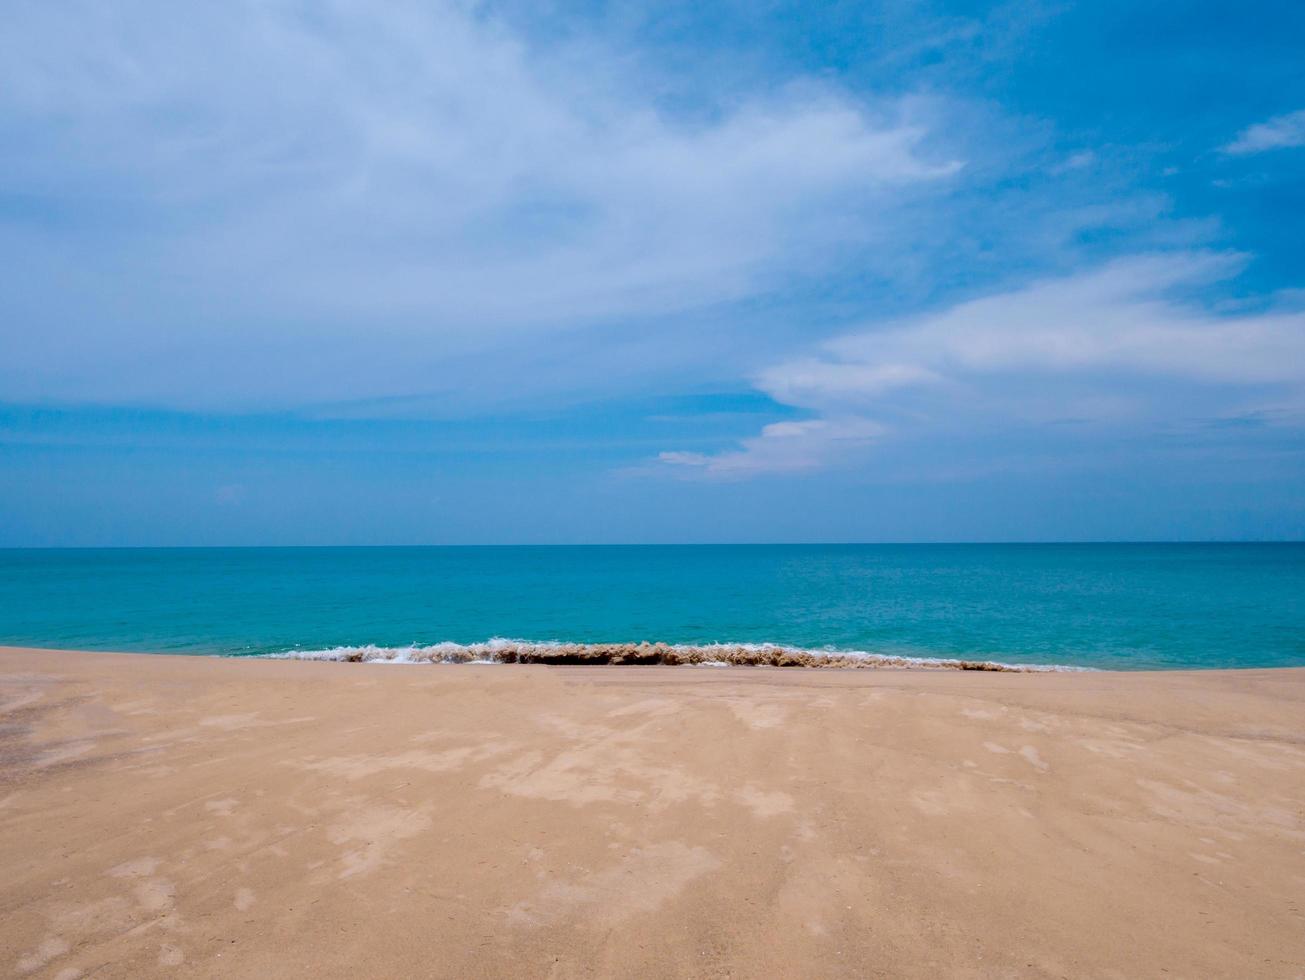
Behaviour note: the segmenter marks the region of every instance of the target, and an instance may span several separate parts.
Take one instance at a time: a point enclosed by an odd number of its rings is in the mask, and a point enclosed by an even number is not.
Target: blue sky
[[[202,2],[15,0],[0,50],[0,545],[1175,539],[1275,539],[1305,536],[1305,7],[1284,3],[678,3]]]

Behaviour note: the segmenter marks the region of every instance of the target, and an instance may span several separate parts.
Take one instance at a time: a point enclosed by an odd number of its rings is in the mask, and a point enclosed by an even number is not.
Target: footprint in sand
[[[71,947],[68,941],[58,936],[50,936],[43,940],[35,950],[18,960],[16,966],[19,974],[26,974],[36,971],[54,959],[68,952]]]
[[[137,879],[132,892],[140,908],[148,912],[159,913],[171,912],[175,901],[175,885],[167,879],[155,876],[155,872],[162,862],[158,858],[146,856],[122,863],[108,870],[106,874],[114,878]]]
[[[133,891],[139,905],[144,909],[151,912],[163,912],[171,909],[174,903],[175,895],[175,886],[169,881],[159,878],[150,878],[137,885]]]
[[[185,959],[184,953],[177,947],[171,944],[163,944],[160,948],[158,962],[160,966],[171,967],[181,965]]]
[[[767,818],[791,812],[794,808],[794,800],[790,795],[781,791],[765,791],[750,784],[734,794],[736,801],[751,810],[757,818]]]
[[[788,714],[787,709],[780,704],[750,701],[741,701],[730,705],[730,710],[738,720],[753,729],[760,730],[776,728],[783,724]]]
[[[152,857],[143,857],[122,863],[108,870],[106,874],[112,877],[125,878],[150,877],[161,863],[160,859]]]
[[[942,792],[935,790],[919,790],[912,794],[911,799],[912,804],[922,813],[928,816],[943,816],[949,812],[946,797]]]
[[[329,830],[328,837],[332,843],[347,849],[340,856],[339,879],[345,879],[374,871],[385,863],[387,853],[396,842],[416,836],[431,827],[431,819],[424,809],[414,809],[377,805],[351,813]]]
[[[205,809],[217,816],[226,817],[231,816],[233,811],[240,801],[234,798],[226,798],[218,800],[212,800],[205,803]]]
[[[546,883],[533,900],[523,901],[502,911],[506,921],[515,927],[535,928],[570,919],[579,919],[592,926],[609,929],[626,920],[650,913],[674,899],[694,880],[717,869],[722,862],[706,849],[677,842],[667,842],[630,850],[626,857],[607,868],[570,881],[557,880]]]
[[[1050,767],[1041,757],[1036,748],[1026,745],[1020,749],[1020,755],[1040,772],[1044,772],[1048,771]]]

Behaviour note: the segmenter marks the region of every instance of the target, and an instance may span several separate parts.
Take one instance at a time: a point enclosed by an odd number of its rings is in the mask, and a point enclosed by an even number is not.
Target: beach
[[[901,670],[333,663],[0,649],[0,975],[71,977],[1298,977],[1305,974],[1305,670],[1037,673]]]

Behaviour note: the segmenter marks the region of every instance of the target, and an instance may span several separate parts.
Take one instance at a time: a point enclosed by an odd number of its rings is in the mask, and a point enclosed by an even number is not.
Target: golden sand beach
[[[0,975],[73,977],[1299,977],[1305,974],[1305,670],[1055,674],[660,667],[390,666],[0,649]]]

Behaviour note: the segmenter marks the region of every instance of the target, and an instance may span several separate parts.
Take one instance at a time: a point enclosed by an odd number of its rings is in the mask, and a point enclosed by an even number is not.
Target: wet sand
[[[0,650],[0,975],[71,977],[1299,977],[1305,974],[1305,670],[1143,674],[1055,674],[658,667],[400,666]]]

